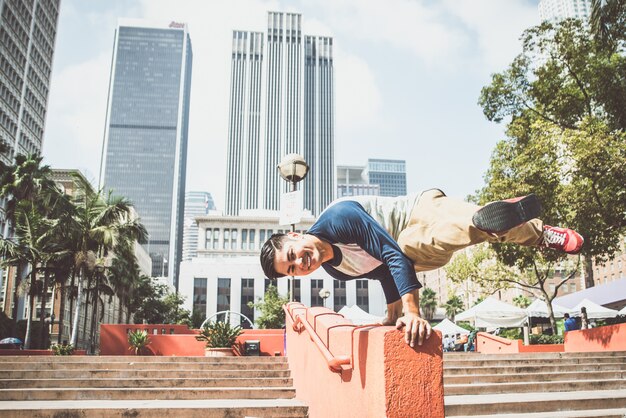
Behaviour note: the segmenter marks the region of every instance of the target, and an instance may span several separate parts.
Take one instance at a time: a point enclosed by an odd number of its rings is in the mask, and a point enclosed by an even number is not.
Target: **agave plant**
[[[129,349],[135,352],[135,355],[139,355],[139,354],[142,349],[150,344],[150,340],[148,336],[148,332],[145,330],[136,330],[129,333],[128,336]]]
[[[238,325],[233,327],[229,322],[222,322],[218,321],[216,322],[210,321],[201,329],[199,335],[195,336],[196,340],[205,342],[207,348],[230,348],[234,345],[237,338],[244,330]]]

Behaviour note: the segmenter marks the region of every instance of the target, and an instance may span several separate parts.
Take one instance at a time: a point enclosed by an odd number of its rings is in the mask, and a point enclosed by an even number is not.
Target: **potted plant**
[[[233,347],[237,338],[244,330],[239,326],[233,326],[228,322],[216,322],[210,321],[202,327],[198,335],[194,338],[199,341],[203,341],[206,343],[205,354],[207,356],[234,356]]]
[[[53,355],[57,356],[61,356],[72,355],[74,352],[74,348],[72,344],[67,344],[63,343],[65,344],[52,344],[51,349],[53,351]]]
[[[140,355],[140,353],[144,351],[145,347],[150,344],[150,340],[148,336],[148,332],[145,330],[136,330],[129,333],[128,336],[129,349],[135,352],[135,355]]]

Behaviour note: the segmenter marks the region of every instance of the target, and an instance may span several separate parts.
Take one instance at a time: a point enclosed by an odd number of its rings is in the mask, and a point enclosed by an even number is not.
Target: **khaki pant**
[[[507,242],[530,246],[539,245],[542,235],[543,223],[540,219],[535,219],[500,234],[487,233],[478,229],[473,225],[472,216],[481,207],[456,199],[447,197],[443,192],[437,189],[432,189],[422,193],[411,213],[409,224],[399,235],[398,243],[404,254],[414,262],[415,272],[426,271],[442,267],[449,262],[454,252],[472,245],[484,242]]]

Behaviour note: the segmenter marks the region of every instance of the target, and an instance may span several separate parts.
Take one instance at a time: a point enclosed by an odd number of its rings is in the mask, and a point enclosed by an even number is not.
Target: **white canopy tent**
[[[618,315],[626,316],[626,305],[625,307],[621,309],[618,313]]]
[[[376,323],[380,323],[383,318],[370,314],[362,309],[356,305],[349,307],[345,306],[340,309],[338,313],[342,314],[345,318],[350,319],[354,324],[359,325],[364,325]]]
[[[526,309],[526,313],[529,317],[540,318],[545,318],[549,317],[548,310],[546,302],[540,299],[535,299]],[[552,307],[555,318],[562,318],[565,313],[569,313],[570,309],[561,306],[554,303],[552,303]]]
[[[455,321],[469,321],[474,322],[474,326],[478,328],[497,327],[519,327],[523,325],[527,317],[526,311],[522,309],[493,298],[488,298],[471,308],[455,316]]]
[[[443,336],[447,335],[468,334],[471,332],[455,324],[446,318],[440,322],[440,323],[433,327],[433,329],[439,330]]]
[[[570,310],[570,314],[576,316],[580,316],[582,307],[585,307],[587,312],[587,317],[590,319],[595,319],[614,318],[618,315],[618,311],[612,309],[606,308],[593,302],[588,299],[583,299],[574,307]]]

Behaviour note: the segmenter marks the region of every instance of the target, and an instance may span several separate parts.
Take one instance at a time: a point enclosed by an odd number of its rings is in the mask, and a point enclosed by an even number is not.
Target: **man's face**
[[[280,274],[287,276],[302,276],[307,275],[320,267],[322,263],[319,249],[316,245],[316,240],[310,235],[294,233],[288,233],[287,238],[283,241],[283,245],[280,250],[276,250],[274,264],[275,270]]]

